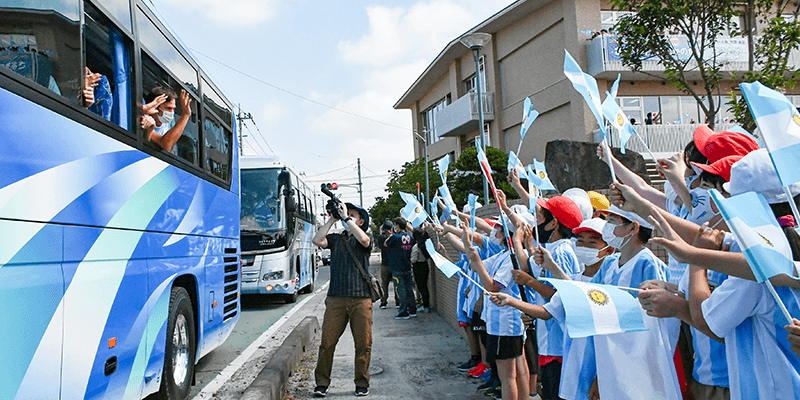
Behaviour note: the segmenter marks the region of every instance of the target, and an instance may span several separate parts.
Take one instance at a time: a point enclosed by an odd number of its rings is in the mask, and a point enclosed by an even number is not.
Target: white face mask
[[[502,239],[496,237],[498,230],[497,228],[493,228],[489,236],[489,240],[493,243],[501,247],[503,242]]]
[[[695,173],[695,176],[699,177],[699,176],[703,171],[702,169],[692,164],[690,164],[690,165],[692,169]]]
[[[603,239],[607,244],[607,245],[616,249],[622,249],[627,243],[630,239],[630,236],[626,241],[626,237],[619,237],[614,234],[614,230],[617,226],[610,223],[608,223],[603,226],[601,234]]]
[[[590,266],[597,263],[607,256],[603,256],[602,258],[598,257],[599,252],[604,250],[609,247],[607,246],[602,249],[597,249],[589,247],[575,246],[574,250],[578,260],[586,266]]]
[[[162,111],[163,115],[157,115],[159,119],[162,124],[168,124],[173,121],[174,117],[174,112],[168,111]]]

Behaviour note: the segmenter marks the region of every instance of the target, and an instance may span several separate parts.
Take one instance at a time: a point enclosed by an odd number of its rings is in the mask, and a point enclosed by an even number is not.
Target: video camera
[[[334,195],[326,186],[325,184],[321,184],[321,191],[326,195],[330,197],[326,205],[326,210],[331,216],[340,220],[344,220],[347,216],[345,215],[343,216],[339,214],[338,204],[342,201]]]

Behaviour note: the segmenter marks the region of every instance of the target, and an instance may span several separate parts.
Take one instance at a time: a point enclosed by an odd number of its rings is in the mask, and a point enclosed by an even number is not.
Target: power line
[[[354,164],[349,164],[349,165],[333,170],[323,173],[321,173],[313,175],[307,175],[307,178],[323,175],[325,175],[342,170],[347,169],[345,168],[350,168],[354,166]]]
[[[242,122],[242,127],[243,125],[250,135],[247,136],[247,138],[252,140],[261,150],[263,155],[265,155],[267,154],[265,150],[263,148],[258,142],[253,135],[249,128]]]
[[[348,115],[376,123],[395,128],[405,131],[409,131],[410,129],[381,121],[335,107],[300,95],[267,82],[253,76],[230,66],[207,55],[192,48],[190,48],[191,51],[209,59],[210,60],[227,68],[240,74],[263,84],[272,88],[301,99]]]
[[[273,155],[277,155],[271,147],[264,137],[263,133],[260,130],[255,121],[255,119],[251,118],[250,120],[253,124],[264,142],[267,146],[272,151]]]
[[[273,155],[277,156],[276,152],[272,149],[268,142],[263,136],[263,135],[257,126],[252,118],[250,118],[250,121],[253,122],[254,127],[256,128],[262,140],[266,145],[269,149]],[[242,120],[242,123],[251,135],[256,142],[257,143],[256,137],[245,123]],[[264,152],[265,156],[267,154],[265,150]]]

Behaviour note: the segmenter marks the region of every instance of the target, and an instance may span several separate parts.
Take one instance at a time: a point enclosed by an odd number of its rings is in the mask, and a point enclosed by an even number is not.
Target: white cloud
[[[287,113],[286,107],[282,104],[276,101],[272,101],[264,106],[261,115],[261,119],[268,122],[279,120]]]
[[[226,25],[245,26],[253,25],[273,18],[277,13],[278,0],[228,0],[224,1],[214,0],[161,0],[175,7],[179,7],[189,11],[198,12],[202,13],[209,19]]]

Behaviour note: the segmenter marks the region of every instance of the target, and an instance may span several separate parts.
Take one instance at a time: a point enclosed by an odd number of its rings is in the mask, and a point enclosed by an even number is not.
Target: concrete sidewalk
[[[469,358],[469,351],[465,340],[435,312],[418,314],[417,318],[406,320],[393,319],[397,312],[390,297],[388,309],[378,309],[379,302],[374,303],[373,318],[373,340],[369,399],[488,399],[475,388],[483,381],[471,379],[456,370],[457,366]],[[328,390],[328,398],[354,398],[353,372],[354,368],[354,347],[351,333],[347,328],[336,348],[331,385]],[[286,399],[310,399],[314,386],[314,371],[321,333],[315,339],[289,379]],[[312,302],[309,315],[316,316],[322,326],[325,308],[324,303],[325,293],[321,293]],[[373,256],[370,261],[370,271],[376,275],[379,270],[379,257]]]

